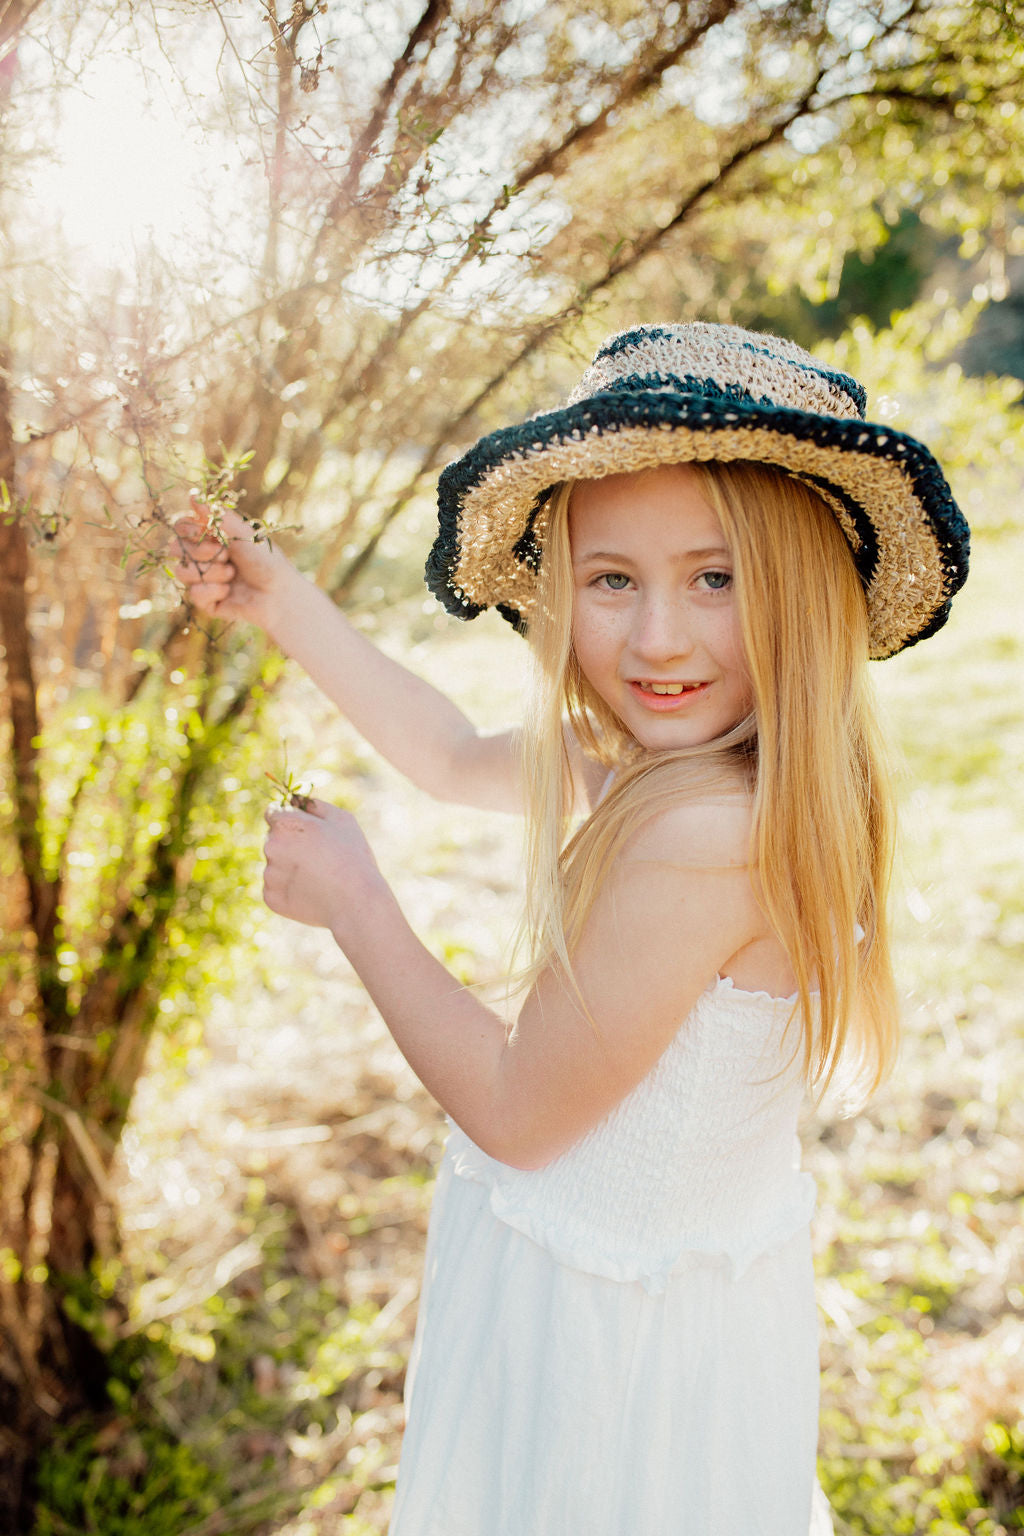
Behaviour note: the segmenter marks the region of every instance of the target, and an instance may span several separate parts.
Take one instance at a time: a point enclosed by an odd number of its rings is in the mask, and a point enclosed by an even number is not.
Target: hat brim
[[[871,656],[880,660],[926,638],[946,623],[952,598],[966,579],[970,534],[935,457],[917,440],[886,426],[742,400],[656,391],[609,391],[490,434],[442,472],[438,486],[439,532],[427,564],[427,585],[451,613],[467,619],[492,606],[519,629],[528,627],[542,550],[544,510],[552,488],[569,479],[588,479],[675,463],[710,461],[764,463],[796,476],[812,487],[833,511],[848,541],[867,596]]]

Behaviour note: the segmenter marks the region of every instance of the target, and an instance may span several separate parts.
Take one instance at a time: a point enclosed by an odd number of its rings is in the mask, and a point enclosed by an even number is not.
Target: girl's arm
[[[353,817],[316,801],[312,813],[272,812],[264,895],[273,910],[307,923],[329,927],[355,968],[412,1068],[441,1105],[480,1147],[503,1162],[525,1168],[542,1166],[575,1143],[642,1079],[664,1052],[697,999],[718,973],[729,974],[735,961],[771,941],[751,889],[745,860],[750,818],[745,807],[682,806],[648,824],[620,858],[595,904],[575,960],[577,977],[592,1017],[559,975],[548,970],[529,995],[512,1029],[446,971],[411,932]]]
[[[181,519],[175,526],[183,553],[176,570],[196,608],[212,616],[247,620],[260,626],[291,657],[298,662],[364,738],[413,783],[438,799],[503,811],[523,810],[518,759],[520,733],[516,730],[490,735],[481,733],[445,695],[383,653],[354,628],[326,594],[303,576],[276,546],[256,540],[244,519],[229,511],[221,517],[228,544],[206,535],[201,510],[195,519]]]

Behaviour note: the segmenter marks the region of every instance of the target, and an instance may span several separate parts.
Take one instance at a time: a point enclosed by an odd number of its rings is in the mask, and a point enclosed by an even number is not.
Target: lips
[[[705,695],[710,686],[709,682],[683,683],[677,681],[629,680],[628,687],[633,695],[645,708],[660,712],[684,709]]]

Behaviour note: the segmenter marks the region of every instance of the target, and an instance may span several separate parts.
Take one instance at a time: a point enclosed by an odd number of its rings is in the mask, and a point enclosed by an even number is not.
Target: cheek
[[[738,623],[732,626],[727,637],[727,649],[731,663],[737,671],[741,671],[746,676],[749,671],[743,638]]]
[[[579,606],[574,614],[572,626],[573,647],[579,664],[586,675],[592,667],[599,667],[615,655],[619,644],[616,632],[616,625],[609,614],[596,613],[584,603]]]
[[[723,617],[715,639],[715,647],[721,664],[735,674],[738,682],[749,694],[751,685],[746,653],[738,614],[734,610]]]
[[[746,707],[752,709],[755,703],[753,684],[743,644],[741,640],[736,644],[734,668],[738,689],[742,694]]]

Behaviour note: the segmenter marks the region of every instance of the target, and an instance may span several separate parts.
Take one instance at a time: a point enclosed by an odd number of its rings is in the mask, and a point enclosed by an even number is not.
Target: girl
[[[895,1006],[884,916],[893,819],[864,677],[866,659],[887,656],[937,630],[966,574],[967,530],[934,459],[913,439],[864,421],[861,386],[782,340],[720,325],[643,326],[609,340],[565,407],[486,437],[440,477],[440,531],[428,564],[428,583],[450,610],[469,619],[490,604],[530,637],[539,670],[539,704],[525,731],[482,737],[448,701],[375,650],[283,557],[226,516],[227,546],[185,523],[182,575],[197,609],[257,622],[312,675],[374,746],[432,795],[528,814],[531,988],[511,1030],[444,970],[411,933],[352,816],[320,802],[271,814],[264,897],[275,912],[329,928],[361,977],[405,1056],[453,1121],[435,1197],[392,1536],[795,1536],[831,1529],[814,1477],[817,1407],[816,1320],[808,1225],[815,1192],[793,1155],[800,1100],[848,1062],[877,1084],[893,1055]]]

